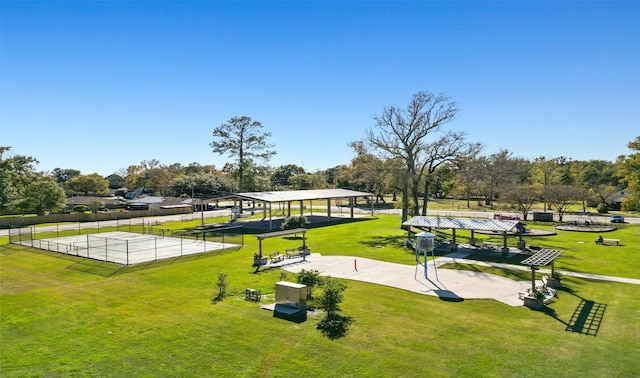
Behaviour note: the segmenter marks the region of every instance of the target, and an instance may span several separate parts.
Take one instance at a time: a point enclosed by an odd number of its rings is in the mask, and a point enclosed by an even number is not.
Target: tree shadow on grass
[[[354,321],[352,317],[337,314],[328,315],[318,323],[316,327],[322,334],[331,340],[339,339],[340,338],[345,337],[349,327]]]
[[[405,245],[406,236],[394,235],[392,236],[371,236],[364,240],[360,241],[360,243],[371,247],[381,248],[387,246],[397,247],[401,247]]]

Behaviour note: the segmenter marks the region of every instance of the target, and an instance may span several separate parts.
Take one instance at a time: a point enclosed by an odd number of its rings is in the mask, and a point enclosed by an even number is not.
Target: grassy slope
[[[241,292],[247,287],[262,289],[273,300],[273,283],[281,279],[279,269],[253,274],[250,264],[258,241],[248,234],[242,250],[166,261],[113,271],[108,277],[82,271],[108,272],[109,265],[93,266],[79,259],[14,246],[0,245],[0,298],[1,372],[3,376],[249,376],[438,376],[467,375],[479,376],[639,376],[640,368],[636,356],[640,354],[640,286],[590,281],[565,277],[563,282],[571,291],[563,291],[547,313],[506,306],[492,300],[471,300],[455,303],[381,286],[350,281],[342,311],[355,319],[346,337],[331,341],[314,328],[320,318],[312,317],[300,324],[277,319],[254,303],[244,301]],[[325,254],[362,256],[411,264],[414,257],[400,246],[405,233],[397,229],[397,217],[310,229],[307,240],[313,251]],[[630,249],[608,247],[606,253],[615,257],[596,264],[590,260],[602,253],[589,243],[582,248],[567,248],[557,265],[564,269],[612,274],[640,277],[626,266],[629,260],[637,266],[636,254]],[[606,308],[596,336],[567,331],[567,324],[583,299]],[[211,304],[218,272],[228,272],[232,296],[216,304]],[[301,241],[276,237],[262,243],[266,251],[296,247]],[[564,248],[578,244],[572,237],[561,235],[535,243]],[[619,232],[623,241],[638,237],[639,228],[629,226]]]

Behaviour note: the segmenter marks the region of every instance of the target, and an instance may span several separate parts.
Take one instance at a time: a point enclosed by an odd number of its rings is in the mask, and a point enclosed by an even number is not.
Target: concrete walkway
[[[531,281],[515,281],[511,279],[491,274],[467,270],[439,269],[434,268],[434,260],[437,267],[449,263],[456,263],[475,264],[508,269],[529,270],[527,266],[519,266],[481,262],[473,262],[463,259],[468,254],[457,252],[429,261],[425,279],[424,265],[408,265],[391,263],[359,257],[343,256],[323,256],[317,253],[313,253],[304,260],[300,259],[285,260],[281,263],[272,265],[293,273],[299,273],[302,269],[309,270],[316,269],[324,276],[369,282],[402,289],[426,295],[437,296],[444,300],[459,301],[466,299],[494,299],[511,306],[522,306],[523,302],[519,297],[519,292],[525,292],[531,285]],[[569,272],[560,272],[564,275],[597,280],[603,280],[635,284],[640,284],[640,280]],[[541,269],[538,273],[551,273]]]

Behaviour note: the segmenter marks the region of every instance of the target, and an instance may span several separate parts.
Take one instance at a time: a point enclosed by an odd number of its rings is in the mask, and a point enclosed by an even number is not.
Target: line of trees
[[[401,210],[404,221],[409,215],[427,214],[429,198],[453,197],[467,200],[467,207],[475,200],[491,208],[497,200],[512,204],[525,218],[533,205],[540,202],[562,215],[569,204],[582,203],[583,208],[597,206],[599,211],[606,212],[614,206],[613,196],[624,192],[623,210],[640,210],[640,136],[626,146],[632,151],[611,162],[601,160],[575,161],[565,157],[526,159],[514,157],[512,152],[505,149],[489,155],[480,155],[483,145],[468,141],[466,133],[447,130],[446,126],[455,118],[459,110],[448,96],[418,91],[404,108],[392,106],[384,108],[374,119],[373,126],[365,132],[362,140],[348,142],[355,155],[349,163],[315,172],[308,172],[302,167],[292,164],[275,167],[267,165],[276,152],[263,125],[247,116],[235,117],[213,130],[210,146],[215,154],[228,156],[231,160],[220,168],[195,162],[185,166],[177,163],[166,165],[155,159],[135,164],[104,177],[96,173],[84,174],[77,170],[57,168],[50,172],[36,171],[37,160],[32,157],[10,154],[10,147],[0,147],[0,214],[32,212],[42,214],[60,211],[65,207],[66,197],[73,195],[107,195],[125,187],[129,189],[146,188],[146,192],[164,196],[202,197],[241,191],[294,190],[341,187],[372,193],[376,203],[385,201],[385,196],[392,195]]]

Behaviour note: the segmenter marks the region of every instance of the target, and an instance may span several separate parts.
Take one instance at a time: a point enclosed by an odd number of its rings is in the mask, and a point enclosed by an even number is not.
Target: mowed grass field
[[[348,280],[341,311],[354,320],[344,337],[331,340],[315,328],[323,313],[311,313],[305,322],[297,323],[275,318],[256,303],[243,300],[245,288],[261,289],[266,296],[262,303],[274,302],[274,283],[283,279],[282,270],[274,269],[254,273],[251,263],[259,245],[254,235],[246,234],[244,248],[162,261],[127,268],[6,244],[0,245],[0,375],[4,377],[40,377],[96,376],[105,377],[383,377],[467,376],[522,377],[640,377],[640,285],[635,285],[564,277],[558,299],[542,312],[520,307],[511,307],[492,300],[468,300],[453,302],[383,286]],[[624,247],[595,246],[595,234],[560,232],[556,236],[528,239],[527,243],[565,250],[555,265],[559,269],[640,279],[640,227],[624,225],[604,237],[622,239]],[[314,253],[359,256],[413,265],[413,253],[402,246],[407,233],[399,229],[400,219],[396,216],[383,217],[309,229],[306,240]],[[274,238],[263,241],[264,253],[299,246],[299,238]],[[227,273],[230,295],[221,302],[211,302],[217,294],[216,284],[218,273]],[[518,276],[520,272],[496,271],[500,274]],[[543,228],[549,225],[529,223],[529,227]],[[289,273],[286,278],[293,282],[296,277]]]

